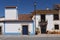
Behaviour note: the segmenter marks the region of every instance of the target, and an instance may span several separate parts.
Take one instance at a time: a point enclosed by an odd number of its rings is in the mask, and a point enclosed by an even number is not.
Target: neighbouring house
[[[38,32],[38,34],[45,34],[48,33],[48,34],[60,34],[60,5],[59,4],[58,5],[55,5],[55,7],[51,10],[48,8],[46,10],[36,10],[36,11],[32,12],[32,15],[35,15],[33,16],[33,20],[35,25],[34,25],[36,29],[35,29],[37,33]],[[37,29],[39,30],[37,31]],[[35,13],[35,12],[37,12]],[[38,31],[39,31],[39,32]]]
[[[16,6],[9,6],[5,7],[5,16],[4,17],[0,17],[0,34],[7,35],[29,35],[42,34],[60,34],[60,5],[59,4],[57,5],[51,10],[48,8],[45,10],[38,10],[31,12],[33,13],[27,14],[18,14],[18,11]]]

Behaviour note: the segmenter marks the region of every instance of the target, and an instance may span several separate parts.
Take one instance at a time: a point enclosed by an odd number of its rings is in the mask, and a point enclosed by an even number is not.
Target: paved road
[[[60,35],[42,35],[38,36],[40,35],[36,36],[25,36],[27,35],[23,36],[21,36],[17,35],[19,36],[13,35],[15,36],[8,35],[6,36],[5,34],[4,36],[0,36],[0,40],[60,40]]]
[[[4,38],[0,40],[60,40],[60,37],[29,37],[31,38],[25,37],[22,38],[18,37],[13,37],[9,38]]]

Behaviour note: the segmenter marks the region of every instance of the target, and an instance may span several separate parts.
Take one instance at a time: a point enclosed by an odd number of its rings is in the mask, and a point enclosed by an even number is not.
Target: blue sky
[[[23,14],[24,13],[25,14],[33,11],[34,9],[34,2],[35,0],[0,0],[0,17],[3,16],[4,16],[4,7],[7,6],[17,6],[18,8],[18,13],[21,14],[22,13]],[[47,8],[47,7],[51,9],[53,8],[53,5],[58,4],[60,4],[60,0],[36,0],[37,3],[37,5],[36,9],[38,9],[43,10]]]

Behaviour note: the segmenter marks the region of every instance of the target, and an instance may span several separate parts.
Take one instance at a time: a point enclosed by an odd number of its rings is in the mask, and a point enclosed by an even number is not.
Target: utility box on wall
[[[5,8],[5,20],[17,20],[18,18],[17,7],[15,6],[8,6],[6,7]]]

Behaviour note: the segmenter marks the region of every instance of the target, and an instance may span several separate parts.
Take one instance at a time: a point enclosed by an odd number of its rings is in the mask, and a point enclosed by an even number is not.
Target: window
[[[41,14],[41,21],[45,21],[45,15],[43,14]]]
[[[55,29],[59,30],[57,29],[59,29],[59,25],[55,25]]]
[[[54,14],[54,20],[59,20],[59,15],[58,14]]]

